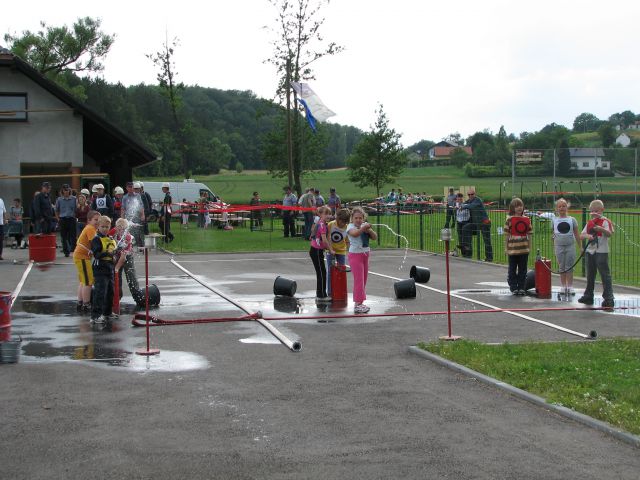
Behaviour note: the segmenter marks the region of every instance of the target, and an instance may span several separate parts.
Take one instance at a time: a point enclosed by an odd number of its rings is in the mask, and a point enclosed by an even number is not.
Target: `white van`
[[[186,179],[182,182],[167,182],[170,186],[170,193],[174,203],[180,203],[184,198],[188,202],[195,202],[201,197],[202,192],[206,192],[209,202],[218,202],[218,197],[205,184],[196,182],[192,179]],[[164,194],[162,191],[162,185],[166,182],[147,181],[143,181],[144,187],[144,191],[150,194],[152,201],[152,209],[159,213],[159,204],[164,200]]]

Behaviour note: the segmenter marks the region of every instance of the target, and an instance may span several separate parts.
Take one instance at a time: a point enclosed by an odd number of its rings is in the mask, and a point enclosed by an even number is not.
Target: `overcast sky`
[[[392,127],[402,134],[405,147],[421,139],[439,140],[455,131],[467,136],[484,128],[496,132],[502,124],[510,134],[538,130],[552,121],[571,127],[574,117],[587,111],[605,120],[612,113],[628,110],[640,113],[640,74],[638,26],[640,1],[624,0],[612,3],[590,0],[542,0],[523,2],[500,0],[452,0],[434,3],[424,0],[334,0],[323,10],[326,20],[322,31],[326,39],[344,46],[346,50],[337,56],[324,58],[315,64],[316,80],[309,83],[328,107],[338,114],[329,121],[368,129],[375,119],[376,105],[382,102]],[[6,2],[0,10],[0,33],[19,33],[26,29],[37,30],[41,19],[52,25],[72,24],[79,16],[101,17],[103,31],[116,34],[116,41],[105,62],[104,79],[125,84],[155,83],[155,70],[145,54],[160,50],[167,31],[170,39],[177,36],[181,42],[175,56],[179,81],[223,89],[251,90],[261,97],[272,98],[276,83],[274,68],[262,62],[273,52],[270,43],[276,12],[267,0],[157,1],[113,0],[109,2],[32,0],[28,2]]]

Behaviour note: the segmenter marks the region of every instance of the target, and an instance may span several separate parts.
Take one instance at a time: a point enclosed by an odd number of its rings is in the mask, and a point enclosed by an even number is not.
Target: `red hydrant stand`
[[[538,298],[551,298],[552,294],[551,262],[551,260],[543,257],[536,258],[535,267],[535,284],[536,294]]]
[[[348,296],[347,287],[347,267],[344,265],[337,265],[335,264],[331,266],[331,295],[334,302],[346,301]]]

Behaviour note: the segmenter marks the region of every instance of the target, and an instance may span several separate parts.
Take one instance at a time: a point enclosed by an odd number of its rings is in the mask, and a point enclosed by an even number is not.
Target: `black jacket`
[[[102,234],[98,232],[91,242],[91,251],[92,249],[94,259],[92,264],[94,276],[99,275],[112,275],[114,268],[114,262],[113,260],[116,248],[116,242],[111,237]]]
[[[39,192],[35,197],[33,203],[33,216],[35,220],[46,219],[52,219],[54,216],[54,212],[49,193]]]

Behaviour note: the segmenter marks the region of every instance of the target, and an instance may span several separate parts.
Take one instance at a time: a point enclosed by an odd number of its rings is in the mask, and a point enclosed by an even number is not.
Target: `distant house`
[[[596,165],[599,170],[611,170],[610,161],[604,159],[604,149],[600,148],[569,148],[570,155],[571,167],[573,170],[584,171],[593,171]]]
[[[628,126],[628,129],[636,130],[640,130],[640,121],[635,121],[634,123]]]
[[[108,175],[112,187],[118,185],[123,186],[127,180],[132,180],[132,168],[148,164],[158,159],[157,155],[142,144],[95,112],[8,50],[0,47],[0,190],[5,200],[20,197],[27,203],[43,180],[51,180],[54,193],[64,183],[70,184],[73,189],[81,190],[81,176],[89,177],[100,174]]]
[[[623,147],[627,147],[629,146],[631,142],[631,138],[625,133],[621,133],[616,139],[615,143],[620,145]]]
[[[462,147],[453,142],[445,141],[444,140],[434,145],[429,149],[428,154],[430,159],[435,161],[442,160],[448,160],[454,150],[461,149],[470,155],[472,155],[472,147]]]

